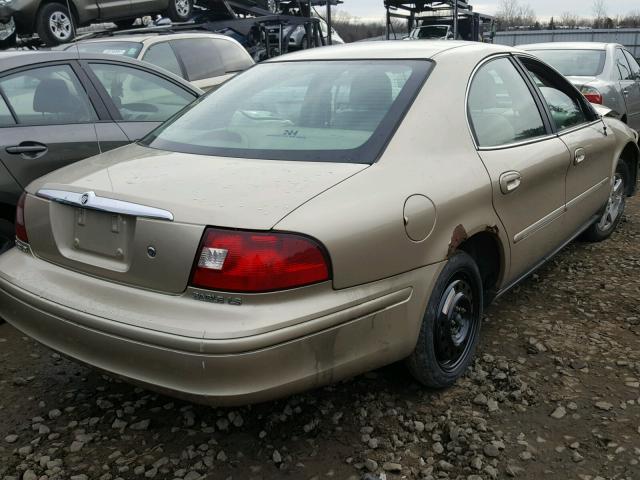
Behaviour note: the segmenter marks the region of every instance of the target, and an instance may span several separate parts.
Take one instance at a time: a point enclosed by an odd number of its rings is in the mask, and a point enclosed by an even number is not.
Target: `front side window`
[[[112,64],[93,63],[89,66],[114,103],[123,121],[155,121],[153,122],[164,121],[193,101],[197,97],[189,92],[161,77],[139,69]]]
[[[494,147],[521,142],[543,136],[547,133],[540,112],[532,95],[524,80],[509,58],[503,57],[487,63],[480,68],[473,79],[469,93],[468,108],[472,125],[479,147]]]
[[[33,125],[70,124],[89,123],[94,121],[98,118],[82,85],[69,65],[57,65],[28,70],[4,77],[0,81],[0,88],[16,114],[18,124]]]
[[[143,60],[160,67],[181,77],[184,77],[182,70],[173,50],[168,42],[162,42],[150,46],[143,56]]]
[[[564,77],[546,66],[529,58],[520,58],[533,81],[539,89],[547,105],[556,128],[560,131],[575,127],[597,118],[592,109],[587,102]]]
[[[634,80],[629,65],[625,56],[622,50],[618,48],[616,51],[616,63],[619,74],[619,79],[624,80]]]
[[[193,38],[189,39],[172,40],[171,43],[177,55],[182,61],[186,70],[187,80],[194,81],[225,75],[225,71],[222,59],[214,41],[210,38]]]
[[[543,50],[529,50],[529,53],[533,54],[559,71],[562,75],[569,76],[597,76],[603,73],[606,57],[605,50],[554,49],[545,49]]]
[[[428,61],[402,60],[372,61],[321,61],[264,63],[248,70],[189,108],[180,116],[156,130],[144,141],[151,147],[171,151],[242,158],[363,163],[373,163],[376,159],[428,75],[432,64]]]

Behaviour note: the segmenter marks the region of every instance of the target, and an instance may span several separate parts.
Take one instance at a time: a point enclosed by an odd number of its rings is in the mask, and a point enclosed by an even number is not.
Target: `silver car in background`
[[[289,44],[289,48],[293,50],[307,48],[307,33],[303,25],[298,25],[293,31],[290,36]],[[332,26],[331,33],[332,45],[344,44],[345,43],[336,30]],[[324,20],[320,20],[319,23],[322,36],[327,44],[328,39],[328,28],[327,24]]]
[[[621,45],[612,43],[588,43],[556,42],[524,45],[518,47],[537,56],[555,68],[576,86],[590,102],[603,105],[611,109],[619,115],[620,119],[636,130],[640,130],[640,67],[632,54]]]

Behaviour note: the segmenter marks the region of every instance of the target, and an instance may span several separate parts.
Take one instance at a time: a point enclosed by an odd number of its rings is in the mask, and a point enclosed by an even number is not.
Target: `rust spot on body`
[[[459,223],[455,228],[452,234],[450,243],[448,249],[447,258],[449,258],[455,253],[457,249],[463,242],[467,240],[468,236],[466,231],[463,225]]]

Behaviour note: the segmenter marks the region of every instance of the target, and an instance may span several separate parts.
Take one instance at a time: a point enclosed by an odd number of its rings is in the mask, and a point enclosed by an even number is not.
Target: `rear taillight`
[[[16,238],[24,243],[28,243],[28,238],[25,223],[25,213],[26,193],[23,193],[20,197],[16,209],[16,217],[15,224]]]
[[[596,104],[603,104],[603,99],[602,94],[595,88],[587,86],[583,86],[581,89],[581,92],[589,102]]]
[[[285,233],[271,233],[249,232],[208,228],[205,232],[197,256],[190,284],[199,288],[238,292],[264,292],[293,288],[329,280],[329,267],[326,255],[323,249],[316,241],[300,235]]]

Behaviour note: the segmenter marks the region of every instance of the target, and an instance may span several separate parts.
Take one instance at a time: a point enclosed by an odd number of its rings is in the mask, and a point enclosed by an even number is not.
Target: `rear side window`
[[[212,39],[208,38],[195,38],[193,39],[173,40],[171,43],[177,55],[182,61],[186,70],[187,80],[194,81],[220,76],[225,74],[225,70],[221,56]]]
[[[88,123],[95,121],[97,117],[88,97],[82,85],[69,65],[57,65],[46,67],[36,68],[4,77],[0,81],[0,88],[16,115],[19,124],[34,125],[69,124]]]
[[[254,62],[246,51],[242,46],[230,41],[221,39],[212,40],[218,49],[224,66],[225,73],[230,73],[243,71],[252,66]]]
[[[145,61],[160,67],[181,77],[184,77],[181,67],[172,48],[168,42],[162,42],[151,46],[144,54],[143,59]]]
[[[493,147],[506,145],[524,141],[546,135],[546,130],[539,109],[525,81],[508,58],[500,58],[486,63],[477,72],[471,84],[468,102],[468,109],[473,128],[479,147]]]
[[[138,122],[151,121],[158,122],[166,120],[194,100],[195,96],[180,87],[161,77],[139,69],[112,64],[91,63],[90,67],[114,103],[123,121],[134,121]]]
[[[560,131],[577,126],[596,119],[597,117],[585,98],[562,76],[545,65],[532,59],[524,57],[520,59],[533,81],[539,89],[547,105],[556,128]]]
[[[235,78],[213,93],[204,97],[180,115],[153,132],[144,142],[152,147],[170,151],[241,158],[284,160],[371,163],[375,161],[424,82],[431,68],[432,62],[412,60],[274,62],[260,64]]]
[[[6,103],[2,97],[0,97],[0,127],[6,126],[10,126],[15,125],[15,121]]]
[[[632,75],[631,70],[628,63],[626,58],[622,50],[618,48],[616,51],[616,63],[619,74],[619,79],[624,80],[632,80],[634,79]]]
[[[629,65],[631,69],[632,77],[632,79],[640,79],[640,67],[635,59],[629,52],[625,50],[624,53]]]

